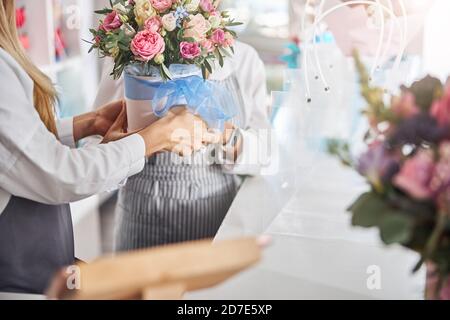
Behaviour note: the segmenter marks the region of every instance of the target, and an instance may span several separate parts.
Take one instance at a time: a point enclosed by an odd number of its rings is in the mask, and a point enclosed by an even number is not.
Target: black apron
[[[43,294],[49,285],[52,278],[62,267],[74,264],[74,244],[72,220],[69,205],[46,205],[29,200],[12,196],[7,207],[0,215],[0,292]]]

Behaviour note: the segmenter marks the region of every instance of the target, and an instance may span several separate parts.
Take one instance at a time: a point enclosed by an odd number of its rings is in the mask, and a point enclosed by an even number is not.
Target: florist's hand
[[[127,132],[127,125],[128,127],[127,118],[126,107],[122,106],[122,108],[119,114],[116,119],[105,134],[103,139],[102,142],[104,144],[122,139],[132,134],[137,133],[137,131],[135,132]]]
[[[118,117],[125,108],[125,103],[122,99],[105,105],[97,110],[96,111],[95,121],[94,125],[96,134],[104,137],[106,135],[118,118]]]
[[[139,132],[146,142],[147,150],[147,156],[163,151],[167,151],[177,153],[182,156],[190,156],[194,152],[200,150],[204,145],[220,143],[222,138],[221,134],[213,133],[209,132],[206,124],[202,119],[187,111],[185,107],[172,108],[167,115],[153,124],[149,127]]]

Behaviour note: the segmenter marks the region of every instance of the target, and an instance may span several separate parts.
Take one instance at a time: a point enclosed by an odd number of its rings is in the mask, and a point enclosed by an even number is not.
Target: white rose
[[[198,8],[200,3],[200,0],[192,0],[187,4],[185,5],[185,9],[189,12],[191,13],[197,11]]]
[[[211,15],[208,20],[211,25],[212,28],[215,29],[219,28],[220,25],[222,21],[221,17],[217,15]]]
[[[170,32],[174,30],[175,30],[176,26],[177,20],[174,14],[172,13],[171,13],[164,15],[162,18],[162,22],[164,29]]]
[[[145,21],[152,17],[156,15],[156,12],[152,6],[149,0],[136,0],[135,2],[135,6],[134,11],[136,17],[136,21],[141,27],[145,22]]]

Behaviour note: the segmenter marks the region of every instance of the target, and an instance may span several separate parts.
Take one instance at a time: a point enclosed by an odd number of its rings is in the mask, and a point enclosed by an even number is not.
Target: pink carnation
[[[442,98],[441,99],[434,102],[431,109],[431,114],[437,121],[440,126],[449,126],[450,124],[450,85],[448,85]]]
[[[401,169],[400,173],[394,178],[394,185],[405,191],[407,193],[414,198],[420,200],[424,200],[428,199],[432,196],[433,192],[431,185],[435,168],[433,153],[428,150],[420,150],[414,157],[406,161]]]
[[[180,49],[181,55],[184,59],[191,60],[197,58],[201,53],[200,47],[197,43],[181,42],[180,45]]]
[[[223,44],[224,47],[228,47],[233,46],[235,42],[235,38],[234,37],[231,33],[227,32],[225,34],[225,40]]]
[[[104,20],[102,25],[99,28],[107,32],[112,31],[118,28],[122,25],[122,23],[119,16],[116,11],[113,11],[107,15]]]
[[[156,16],[149,19],[145,22],[145,28],[148,30],[155,32],[159,32],[162,26],[161,16]]]
[[[159,33],[149,30],[143,30],[135,35],[135,36],[131,43],[131,50],[138,60],[144,61],[148,61],[152,60],[155,56],[164,52],[165,50],[165,43],[163,37]]]
[[[202,10],[208,13],[211,13],[216,11],[216,9],[211,0],[201,0],[200,2],[200,6]]]
[[[164,12],[167,10],[172,7],[173,1],[171,0],[150,0],[153,7],[155,9],[159,12]]]
[[[214,44],[218,44],[222,45],[225,41],[225,32],[221,29],[216,29],[212,34],[211,39]]]

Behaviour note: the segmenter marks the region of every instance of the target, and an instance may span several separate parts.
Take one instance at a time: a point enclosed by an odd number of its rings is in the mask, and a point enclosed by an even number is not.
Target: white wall
[[[436,76],[444,80],[450,75],[450,0],[437,0],[430,12],[426,22],[425,28],[424,51],[424,67],[426,72]]]

